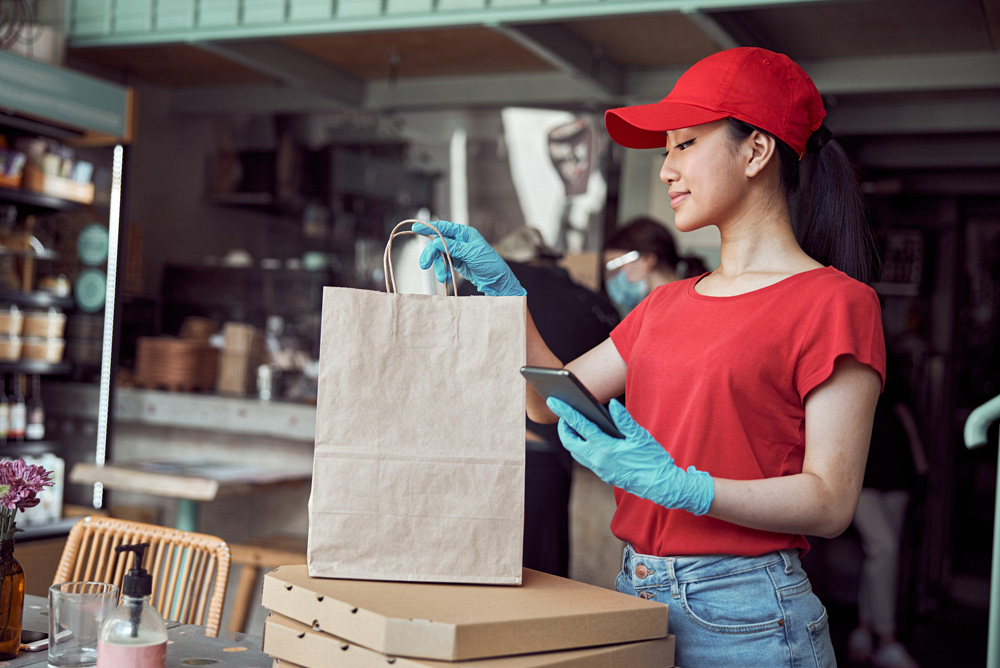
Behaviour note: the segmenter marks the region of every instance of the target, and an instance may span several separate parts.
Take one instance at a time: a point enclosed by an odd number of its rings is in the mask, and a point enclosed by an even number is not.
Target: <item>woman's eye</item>
[[[695,139],[692,139],[685,142],[678,144],[673,148],[675,148],[682,151],[689,147],[694,143]],[[662,155],[664,158],[668,156],[669,150],[663,153]]]

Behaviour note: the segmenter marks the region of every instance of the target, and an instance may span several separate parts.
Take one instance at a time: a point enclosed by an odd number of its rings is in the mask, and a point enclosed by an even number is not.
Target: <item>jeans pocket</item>
[[[781,630],[785,623],[774,583],[765,569],[756,569],[748,572],[686,583],[681,588],[681,604],[690,620],[701,627],[716,633],[731,634],[752,634]]]

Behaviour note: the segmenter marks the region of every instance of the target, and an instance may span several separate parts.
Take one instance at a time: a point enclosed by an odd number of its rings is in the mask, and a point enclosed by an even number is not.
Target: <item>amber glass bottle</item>
[[[23,569],[14,556],[14,538],[0,541],[0,660],[7,660],[15,658],[19,652],[24,600],[24,585],[25,581]]]

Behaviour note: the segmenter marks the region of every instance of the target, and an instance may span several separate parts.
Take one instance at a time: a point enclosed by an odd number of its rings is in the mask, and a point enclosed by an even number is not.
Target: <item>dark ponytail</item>
[[[783,141],[776,139],[781,166],[782,184],[788,194],[793,226],[798,243],[809,256],[825,265],[829,265],[862,282],[869,283],[877,278],[878,264],[874,238],[868,223],[863,195],[850,159],[825,126],[821,126],[807,141],[807,155],[801,163],[797,154]],[[739,141],[759,129],[730,117],[729,129],[731,137]]]

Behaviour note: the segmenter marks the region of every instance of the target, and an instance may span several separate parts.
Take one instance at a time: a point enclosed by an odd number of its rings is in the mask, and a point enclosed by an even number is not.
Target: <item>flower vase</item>
[[[0,660],[14,659],[19,652],[24,600],[25,575],[21,566],[14,556],[14,538],[0,541]]]

